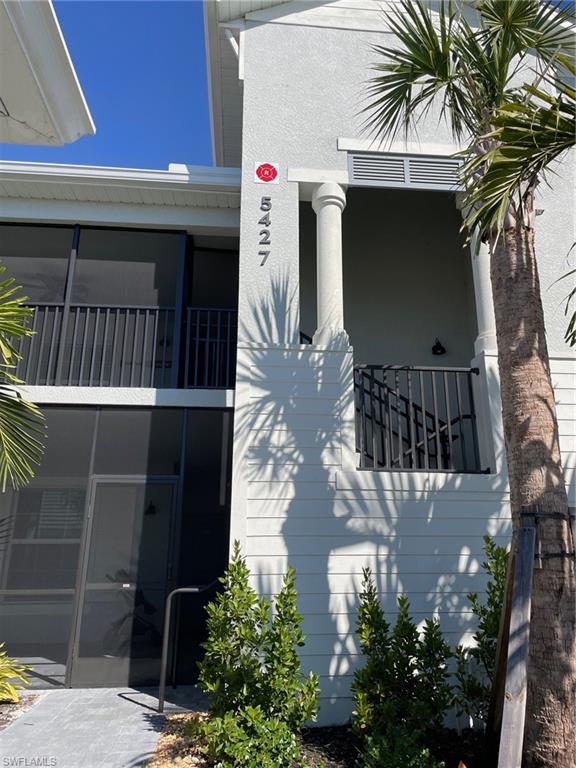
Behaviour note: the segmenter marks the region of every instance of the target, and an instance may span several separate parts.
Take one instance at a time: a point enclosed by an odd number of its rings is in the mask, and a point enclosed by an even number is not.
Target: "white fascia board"
[[[345,185],[349,183],[349,175],[347,169],[323,169],[301,168],[289,168],[287,174],[287,180],[293,182],[319,184],[325,182],[333,182]]]
[[[30,401],[42,405],[112,406],[171,407],[213,409],[234,408],[235,389],[168,389],[140,388],[43,386],[23,386],[16,388]]]
[[[252,12],[292,2],[294,0],[258,0],[255,2],[252,0],[234,0],[223,3],[221,0],[206,0],[215,6],[219,22],[226,22],[241,18]],[[310,4],[313,0],[306,0]],[[326,0],[320,0],[320,2],[326,2]]]
[[[208,87],[209,108],[213,163],[217,166],[223,165],[224,159],[223,127],[222,90],[219,30],[217,3],[212,0],[204,0],[204,17],[206,64]]]
[[[53,140],[47,140],[46,143],[59,145],[72,142],[85,135],[93,135],[96,129],[71,59],[53,7],[50,0],[30,0],[26,2],[14,2],[14,0],[0,0],[5,10],[38,89],[38,93],[50,118],[55,134]]]
[[[311,202],[313,193],[315,187],[325,182],[333,182],[341,185],[346,188],[349,183],[349,176],[348,169],[321,169],[299,168],[289,168],[287,174],[287,180],[290,182],[295,182],[299,184],[299,200]]]
[[[67,184],[81,184],[165,189],[170,187],[192,191],[240,192],[241,169],[217,167],[171,164],[168,171],[149,169],[134,169],[94,166],[87,166],[7,161],[0,161],[0,179],[6,181],[13,180],[18,181],[45,182]]]
[[[439,156],[451,156],[463,150],[464,146],[453,143],[437,143],[398,141],[394,141],[383,144],[374,139],[349,138],[339,137],[337,140],[337,148],[339,151],[358,152],[369,152],[385,154],[398,154],[421,155],[434,157]]]

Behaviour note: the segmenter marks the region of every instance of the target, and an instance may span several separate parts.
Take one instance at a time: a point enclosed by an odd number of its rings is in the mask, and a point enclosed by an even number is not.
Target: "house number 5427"
[[[259,236],[258,246],[271,246],[271,223],[270,212],[272,207],[271,198],[266,196],[262,196],[260,204],[260,210],[264,214],[259,218],[258,223],[262,228],[259,232]],[[260,266],[263,266],[266,262],[270,254],[270,250],[265,250],[263,249],[258,251],[258,254],[261,258]]]

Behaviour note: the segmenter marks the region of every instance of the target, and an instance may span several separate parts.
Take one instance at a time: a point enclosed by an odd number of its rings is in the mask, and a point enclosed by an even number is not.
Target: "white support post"
[[[342,262],[342,215],[346,202],[346,196],[343,187],[334,182],[324,182],[315,188],[312,197],[312,205],[317,217],[317,328],[312,341],[318,345],[348,347],[349,339],[344,327],[343,263]]]
[[[477,320],[478,334],[475,343],[475,353],[496,354],[497,350],[496,332],[490,270],[490,254],[488,245],[481,240],[476,230],[471,237],[470,245]]]
[[[478,230],[473,230],[470,237],[470,251],[477,323],[477,336],[474,344],[475,354],[472,365],[480,370],[479,378],[474,377],[474,396],[476,407],[479,449],[483,469],[489,469],[494,474],[507,474],[506,466],[497,357],[497,341],[490,268],[490,250],[488,244],[484,243],[479,235]],[[467,212],[463,207],[463,198],[457,194],[455,203],[465,219]]]

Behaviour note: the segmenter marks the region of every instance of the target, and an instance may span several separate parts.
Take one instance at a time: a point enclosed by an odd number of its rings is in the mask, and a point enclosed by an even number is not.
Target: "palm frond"
[[[6,365],[13,365],[18,358],[18,354],[12,341],[31,335],[32,331],[28,328],[28,322],[31,318],[33,313],[32,308],[24,306],[27,297],[21,295],[19,287],[13,278],[5,278],[0,281],[0,358]],[[0,264],[0,277],[5,271],[5,267]]]
[[[468,191],[464,204],[471,211],[465,224],[469,227],[479,226],[483,232],[500,230],[511,203],[521,209],[524,191],[533,189],[539,178],[550,167],[552,163],[575,143],[576,104],[574,87],[557,78],[548,82],[556,88],[556,95],[530,84],[524,85],[525,98],[504,104],[494,117],[494,130],[487,136],[494,141],[494,148],[484,156],[473,158],[463,169],[464,186]],[[575,68],[571,65],[572,74]]]
[[[9,482],[15,489],[24,485],[34,476],[34,466],[39,464],[43,452],[44,422],[41,412],[35,404],[27,401],[15,387],[23,383],[12,372],[17,362],[21,357],[14,342],[33,334],[28,324],[34,310],[22,304],[26,299],[21,293],[13,278],[4,278],[0,282],[0,490],[4,492]],[[5,267],[0,264],[0,276],[5,272]]]
[[[510,99],[514,77],[520,67],[524,66],[526,58],[538,46],[551,57],[567,49],[569,37],[565,32],[557,33],[558,17],[547,3],[542,4],[533,0],[483,0],[478,7],[483,25],[473,29],[464,16],[449,3],[436,5],[434,10],[422,1],[403,0],[385,14],[387,25],[398,41],[398,47],[375,46],[374,50],[380,59],[372,68],[378,74],[370,80],[367,89],[368,104],[363,111],[368,115],[363,128],[382,142],[414,127],[436,102],[440,108],[440,116],[447,119],[454,137],[460,141],[465,134],[475,136],[486,131],[491,124],[492,115]]]
[[[469,126],[472,104],[467,89],[457,68],[455,37],[458,31],[458,17],[449,4],[446,8],[443,3],[439,6],[438,18],[436,23],[429,7],[421,1],[403,0],[385,15],[388,26],[398,39],[402,47],[394,48],[375,46],[374,50],[381,60],[372,66],[374,71],[380,73],[369,81],[367,92],[369,103],[363,111],[368,114],[364,128],[381,141],[392,138],[402,130],[406,133],[430,108],[440,94],[442,101],[442,111],[449,116],[454,133],[459,137]]]
[[[478,7],[484,25],[488,32],[490,42],[496,52],[504,48],[514,56],[531,50],[543,65],[553,61],[564,63],[572,59],[574,51],[573,21],[563,8],[561,3],[551,0],[484,0]]]
[[[565,314],[568,318],[568,325],[565,334],[564,339],[570,347],[576,347],[576,309],[572,309],[573,303],[576,299],[576,286],[574,286],[569,293],[565,300]],[[576,269],[572,269],[560,278],[556,282],[567,279],[571,279],[573,283],[576,281]]]
[[[45,434],[43,417],[37,406],[23,398],[15,389],[5,384],[0,384],[0,488],[3,493],[9,482],[15,489],[27,484],[34,474],[34,466],[39,465],[43,452],[43,441]]]

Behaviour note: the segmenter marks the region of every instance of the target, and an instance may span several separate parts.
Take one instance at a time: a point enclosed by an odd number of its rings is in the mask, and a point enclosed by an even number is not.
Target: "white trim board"
[[[81,406],[104,405],[144,407],[221,408],[234,408],[235,393],[234,389],[165,389],[143,388],[89,387],[27,386],[18,388],[26,398],[38,404]]]
[[[23,133],[16,142],[46,145],[60,145],[75,141],[82,136],[94,134],[96,129],[59,25],[52,3],[47,0],[43,2],[9,2],[2,0],[0,8],[8,19],[2,34],[14,40],[13,53],[19,48],[23,57],[9,56],[9,44],[5,49],[6,58],[0,59],[0,66],[4,71],[4,85],[12,83],[12,90],[9,94],[3,93],[3,98],[8,98],[7,109],[16,109],[16,113],[11,115],[12,121],[7,124],[9,136],[6,140],[14,142],[14,126],[20,123]],[[26,109],[18,93],[24,77],[28,83],[34,83],[34,89],[26,92],[34,99],[34,120],[22,119]],[[54,133],[49,135],[38,129],[45,115]],[[24,63],[20,69],[17,65]]]
[[[337,140],[337,149],[341,151],[385,153],[436,156],[451,156],[463,150],[464,146],[453,143],[439,143],[423,142],[401,141],[392,141],[385,144],[379,143],[377,139],[368,139],[339,137]]]
[[[123,168],[96,166],[9,161],[0,161],[0,172],[2,180],[35,181],[52,181],[65,184],[79,183],[92,185],[101,184],[108,186],[116,185],[143,188],[164,188],[171,184],[175,188],[198,189],[204,192],[212,190],[219,192],[240,192],[241,173],[239,168],[232,168],[205,166],[199,166],[171,163],[168,170]]]

